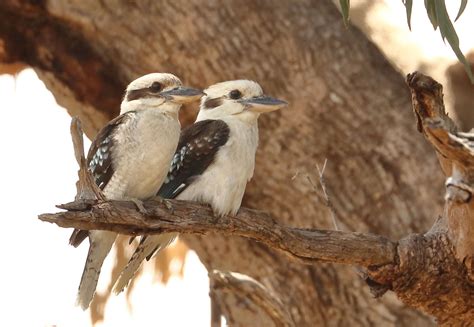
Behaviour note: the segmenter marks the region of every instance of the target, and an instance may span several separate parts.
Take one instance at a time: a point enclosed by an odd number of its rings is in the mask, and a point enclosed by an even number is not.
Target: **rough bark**
[[[441,85],[432,79],[419,73],[415,73],[407,76],[407,81],[412,91],[414,110],[418,120],[419,129],[431,143],[436,151],[442,168],[447,178],[446,183],[445,208],[443,218],[447,222],[448,236],[453,244],[456,258],[466,266],[468,274],[474,277],[474,215],[472,198],[474,179],[474,133],[465,133],[459,132],[457,127],[451,119],[447,116],[443,101],[443,89]]]
[[[435,156],[421,137],[414,136],[414,124],[409,114],[410,100],[402,77],[383,57],[373,44],[355,28],[345,29],[338,12],[330,1],[219,1],[183,0],[152,2],[104,1],[45,1],[41,6],[25,1],[6,0],[0,4],[1,60],[26,62],[34,67],[57,98],[73,114],[81,116],[89,137],[118,112],[119,95],[127,82],[141,74],[152,71],[172,71],[189,84],[202,87],[218,81],[243,77],[258,80],[267,92],[284,98],[291,103],[290,109],[262,118],[255,176],[247,189],[245,206],[270,212],[281,224],[301,228],[330,228],[332,224],[325,202],[314,193],[311,185],[301,178],[291,179],[296,173],[315,173],[315,164],[329,159],[325,174],[328,192],[332,199],[338,222],[343,230],[377,233],[395,240],[411,232],[427,230],[441,209],[442,182]],[[236,237],[189,237],[184,240],[197,251],[206,268],[240,272],[253,277],[281,297],[297,326],[380,325],[389,326],[430,325],[432,320],[403,305],[392,296],[384,296],[382,300],[375,300],[351,268],[324,264],[311,266],[288,262],[285,256],[257,243]],[[222,307],[234,325],[271,325],[271,318],[230,296],[222,297]],[[53,63],[60,59],[61,65],[48,64],[53,58]]]
[[[70,211],[53,214],[42,214],[39,218],[44,221],[55,223],[60,227],[90,230],[110,230],[124,235],[137,236],[145,234],[158,234],[164,232],[175,232],[183,234],[217,234],[229,236],[240,236],[248,238],[284,252],[295,260],[302,263],[331,262],[358,265],[364,267],[376,266],[394,262],[396,255],[396,244],[383,237],[370,234],[329,230],[306,229],[283,226],[279,224],[265,212],[242,208],[237,216],[215,217],[212,210],[209,206],[194,203],[175,200],[168,200],[166,205],[171,206],[172,210],[164,210],[165,206],[159,198],[146,200],[143,204],[146,213],[138,212],[134,203],[122,201],[104,201],[97,204],[85,202],[75,202],[57,206]]]

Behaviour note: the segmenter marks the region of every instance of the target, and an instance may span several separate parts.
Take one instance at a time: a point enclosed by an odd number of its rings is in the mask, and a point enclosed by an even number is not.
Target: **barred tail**
[[[148,260],[152,257],[154,253],[159,251],[165,248],[176,238],[177,234],[175,233],[165,233],[167,234],[162,234],[143,237],[139,245],[132,256],[127,265],[120,275],[114,287],[114,293],[118,294],[124,290],[124,289],[129,283],[145,258]]]
[[[89,233],[90,241],[90,246],[86,262],[81,279],[77,296],[76,303],[79,306],[84,310],[88,308],[94,296],[98,281],[102,265],[107,255],[110,251],[116,238],[117,234],[112,232],[104,231],[92,231]]]

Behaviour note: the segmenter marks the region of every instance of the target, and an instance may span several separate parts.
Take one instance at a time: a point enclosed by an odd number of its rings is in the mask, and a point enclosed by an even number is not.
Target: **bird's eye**
[[[242,97],[242,93],[239,90],[235,89],[236,90],[232,90],[229,94],[229,97],[232,99],[240,99]]]
[[[158,93],[162,88],[162,84],[158,82],[153,82],[151,86],[149,88],[150,91],[154,93]]]

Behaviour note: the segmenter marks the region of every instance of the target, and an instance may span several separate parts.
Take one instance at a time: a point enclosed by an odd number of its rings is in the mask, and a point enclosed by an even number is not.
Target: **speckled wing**
[[[115,118],[100,130],[90,147],[87,157],[87,163],[90,171],[96,183],[102,191],[104,189],[114,173],[114,169],[111,152],[112,152],[114,145],[114,140],[113,136],[116,131],[118,126],[125,123],[130,119],[134,112],[130,111]],[[75,229],[72,234],[69,240],[70,244],[76,247],[80,245],[84,239],[88,236],[88,231]]]
[[[219,148],[226,144],[229,138],[230,130],[227,124],[221,120],[204,120],[195,123],[182,131],[176,152],[173,158],[169,172],[163,184],[158,193],[158,195],[164,198],[174,198],[178,195],[211,165],[214,160]]]

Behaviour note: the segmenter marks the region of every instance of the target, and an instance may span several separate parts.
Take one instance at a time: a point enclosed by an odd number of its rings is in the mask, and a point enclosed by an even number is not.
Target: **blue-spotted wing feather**
[[[157,194],[164,198],[175,198],[189,185],[211,165],[220,147],[226,144],[230,134],[230,130],[227,124],[221,120],[204,120],[195,123],[182,131],[177,149],[171,163],[170,169],[165,181]]]
[[[89,149],[87,157],[87,163],[90,171],[100,189],[103,190],[113,175],[114,169],[111,152],[113,151],[114,143],[113,135],[120,124],[126,123],[134,113],[132,110],[115,118],[101,129],[93,141]],[[79,246],[88,235],[88,231],[75,229],[70,236],[69,243],[75,247]]]

